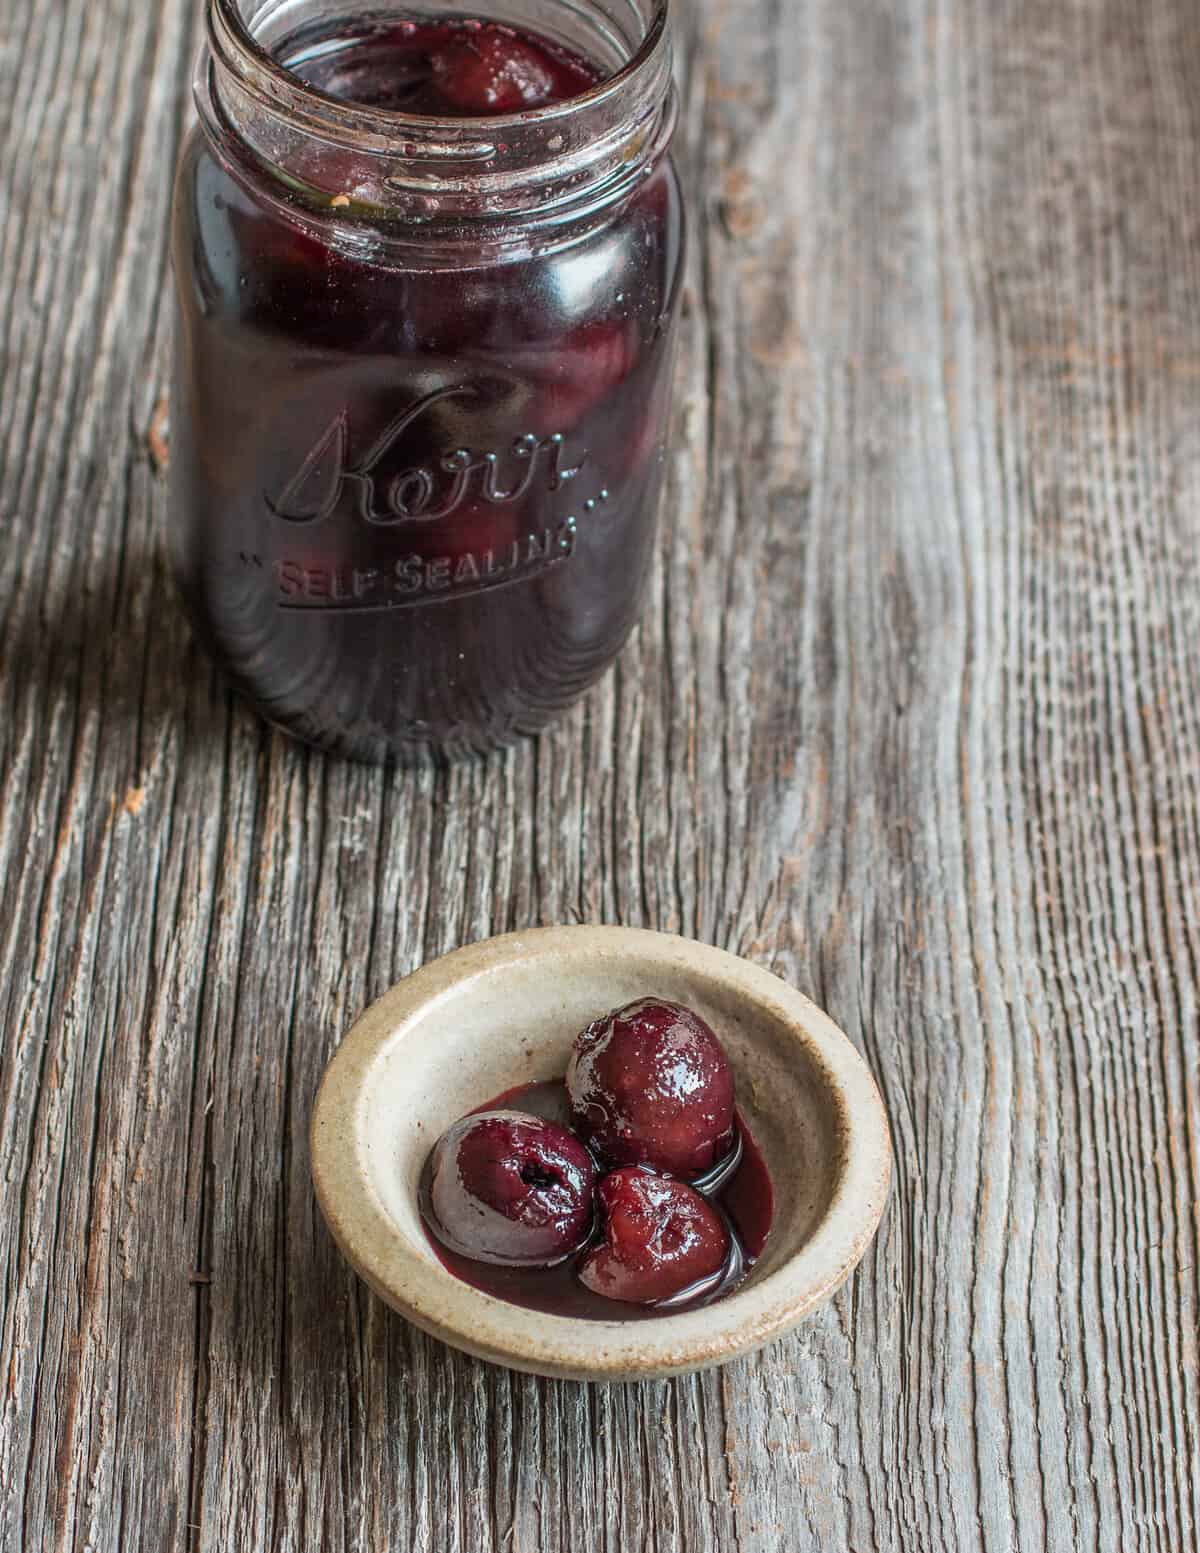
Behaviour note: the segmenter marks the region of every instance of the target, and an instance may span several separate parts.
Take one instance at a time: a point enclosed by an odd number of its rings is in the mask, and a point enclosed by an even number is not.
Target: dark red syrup
[[[472,17],[433,19],[409,17],[338,25],[334,29],[308,30],[291,39],[282,52],[288,69],[306,83],[333,97],[373,108],[441,118],[488,117],[552,105],[579,96],[600,82],[599,72],[586,61],[538,35]]]

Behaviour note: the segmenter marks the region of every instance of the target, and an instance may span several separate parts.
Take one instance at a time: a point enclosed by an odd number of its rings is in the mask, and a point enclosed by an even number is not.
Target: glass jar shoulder
[[[579,349],[606,320],[641,338],[662,329],[674,310],[683,257],[684,219],[678,180],[666,156],[630,196],[582,230],[520,249],[460,239],[442,246],[435,265],[417,245],[399,241],[350,213],[316,211],[275,180],[257,180],[222,156],[202,130],[192,130],[181,157],[175,197],[174,254],[184,305],[205,321],[276,338],[291,349],[345,352],[470,353],[507,357],[531,348]]]

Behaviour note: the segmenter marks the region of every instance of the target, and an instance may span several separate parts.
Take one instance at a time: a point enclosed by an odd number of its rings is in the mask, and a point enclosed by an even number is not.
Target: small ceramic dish
[[[533,930],[476,943],[426,965],[385,993],[352,1027],[327,1069],[314,1109],[311,1132],[312,1167],[320,1207],[343,1254],[381,1298],[426,1332],[485,1360],[549,1376],[602,1380],[659,1377],[724,1362],[776,1338],[837,1289],[860,1260],[882,1216],[890,1175],[890,1145],[884,1110],[868,1068],[844,1034],[812,1003],[771,973],[723,951],[670,935],[616,927],[567,926]],[[776,1194],[774,1225],[763,1255],[738,1291],[705,1307],[649,1319],[594,1321],[536,1313],[481,1292],[452,1275],[435,1256],[419,1217],[418,1183],[428,1150],[456,1118],[517,1084],[562,1076],[574,1035],[597,1015],[649,994],[684,1003],[707,1020],[724,1043],[735,1072],[739,1106],[768,1163]]]

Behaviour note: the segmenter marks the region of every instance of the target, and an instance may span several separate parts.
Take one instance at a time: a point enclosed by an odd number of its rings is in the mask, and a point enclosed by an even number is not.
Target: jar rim
[[[438,126],[454,128],[455,138],[475,136],[493,138],[506,132],[546,124],[602,105],[621,92],[659,53],[667,40],[670,0],[656,0],[644,37],[629,58],[616,72],[579,94],[559,102],[505,114],[445,118],[384,107],[369,107],[331,94],[307,82],[276,59],[256,37],[241,14],[237,0],[210,0],[208,11],[210,44],[216,56],[231,64],[228,50],[220,46],[226,41],[272,84],[279,98],[315,108],[324,107],[336,114],[343,127],[416,139]]]

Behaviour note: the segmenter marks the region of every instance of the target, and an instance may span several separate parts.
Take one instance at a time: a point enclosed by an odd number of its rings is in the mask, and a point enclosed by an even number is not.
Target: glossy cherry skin
[[[582,1257],[577,1275],[588,1290],[611,1299],[638,1304],[656,1304],[696,1287],[698,1295],[720,1275],[730,1251],[730,1237],[722,1219],[709,1203],[689,1186],[638,1167],[626,1167],[602,1176],[595,1193],[601,1210],[601,1241]]]
[[[576,1130],[609,1165],[644,1164],[664,1173],[688,1178],[703,1174],[730,1149],[734,1139],[734,1080],[728,1060],[716,1036],[699,1016],[680,1005],[652,997],[627,1005],[592,1023],[576,1039],[565,1076]]]
[[[534,35],[471,17],[421,21],[406,19],[395,25],[366,25],[360,33],[343,27],[305,29],[282,58],[292,72],[331,96],[364,105],[441,118],[474,117],[521,112],[570,99],[598,84],[599,73],[586,61]]]
[[[464,29],[430,56],[435,83],[451,109],[466,115],[486,115],[527,110],[550,101],[555,94],[555,75],[550,62],[539,48],[502,27],[486,25],[476,29]]]
[[[547,1266],[573,1253],[590,1234],[593,1218],[594,1163],[586,1148],[567,1129],[517,1111],[498,1110],[470,1115],[455,1123],[434,1146],[428,1196],[433,1231],[453,1250],[477,1260],[509,1266]]]

